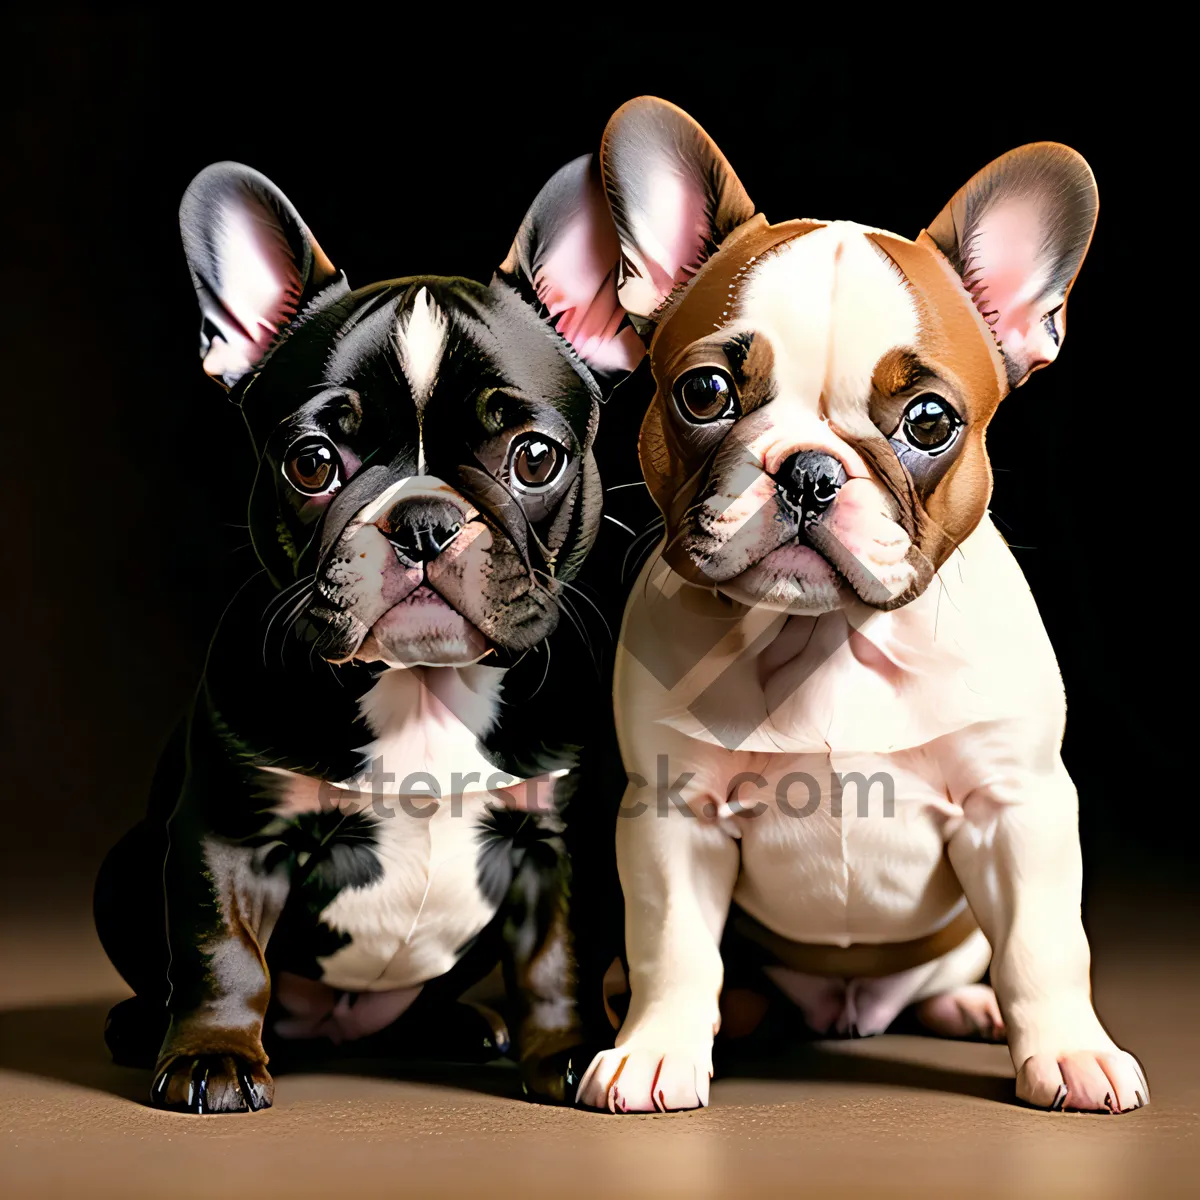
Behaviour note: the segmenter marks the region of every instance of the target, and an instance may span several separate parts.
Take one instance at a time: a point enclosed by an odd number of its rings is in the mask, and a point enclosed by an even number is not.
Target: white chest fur
[[[1026,583],[1002,539],[986,519],[920,598],[897,612],[881,613],[861,607],[805,619],[745,608],[735,620],[724,601],[682,596],[677,583],[648,567],[626,614],[616,680],[618,727],[627,769],[657,783],[690,774],[688,805],[738,797],[740,814],[723,823],[744,845],[736,898],[761,921],[792,939],[839,944],[906,940],[932,931],[951,917],[963,898],[943,851],[961,819],[962,803],[981,785],[1000,795],[1027,773],[1055,769],[1065,710],[1056,662]],[[858,787],[842,788],[837,778],[882,776],[860,812]],[[643,662],[645,646],[669,646],[676,662]],[[727,632],[717,636],[704,621],[723,621]]]
[[[315,781],[291,775],[280,813],[336,803],[339,808],[363,814],[372,822],[379,875],[365,886],[345,887],[320,915],[326,925],[349,938],[347,945],[320,961],[325,982],[348,991],[388,990],[423,983],[444,974],[457,961],[462,947],[488,924],[498,908],[479,888],[478,866],[488,810],[497,803],[487,791],[517,782],[487,762],[478,749],[478,739],[492,729],[498,714],[503,670],[477,665],[471,667],[398,669],[386,672],[362,701],[362,713],[375,738],[364,750],[367,766],[363,773],[334,788],[319,789]]]
[[[415,985],[444,975],[455,963],[464,944],[483,930],[497,909],[481,892],[477,873],[481,828],[487,805],[483,799],[467,797],[457,813],[450,804],[429,805],[429,817],[417,817],[402,811],[380,820],[376,828],[380,877],[365,887],[344,889],[322,913],[322,920],[334,931],[350,935],[349,944],[321,961],[324,981],[337,988],[352,991],[384,990]]]

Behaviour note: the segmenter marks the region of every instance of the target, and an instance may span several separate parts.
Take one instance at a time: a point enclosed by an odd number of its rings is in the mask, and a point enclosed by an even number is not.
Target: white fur
[[[726,543],[726,550],[715,559],[729,596],[794,612],[820,612],[838,606],[838,591],[831,567],[815,560],[804,569],[789,561],[779,574],[764,556],[779,543],[774,475],[790,455],[801,450],[821,450],[840,461],[850,479],[825,521],[843,547],[861,564],[863,584],[897,596],[911,583],[914,568],[904,559],[909,546],[906,532],[891,519],[892,501],[855,447],[838,432],[860,430],[868,420],[866,406],[874,370],[882,356],[895,348],[916,346],[919,333],[919,314],[905,281],[865,236],[871,230],[849,222],[836,222],[785,243],[756,263],[745,283],[727,333],[747,331],[770,344],[775,399],[737,422],[722,452],[740,446],[739,457],[724,461],[713,475],[718,485],[704,500],[703,518],[708,534]],[[747,575],[730,580],[731,573],[744,571]]]
[[[504,669],[479,664],[462,667],[418,667],[387,670],[360,702],[360,708],[376,739],[362,751],[368,760],[381,757],[384,770],[396,773],[397,780],[385,786],[394,793],[405,772],[425,771],[437,777],[442,794],[451,795],[450,777],[468,772],[482,773],[483,779],[468,790],[486,791],[486,779],[496,771],[479,752],[476,742],[493,728],[498,717]]]
[[[498,716],[504,670],[476,664],[468,667],[395,669],[387,671],[361,701],[362,714],[377,737],[363,752],[368,760],[379,759],[381,769],[395,777],[378,785],[391,815],[380,817],[375,825],[382,876],[366,888],[344,889],[322,913],[322,920],[334,930],[352,935],[350,944],[321,961],[324,983],[349,990],[373,991],[411,987],[444,974],[456,962],[460,947],[483,929],[496,911],[479,890],[476,874],[480,827],[492,799],[487,792],[489,781],[517,782],[494,768],[478,751],[477,739],[492,729]],[[408,810],[399,798],[406,776],[419,771],[433,777],[440,800],[429,799],[425,785],[406,789]],[[347,797],[357,808],[371,785],[362,779],[348,781]]]
[[[415,986],[443,975],[456,963],[461,947],[485,927],[496,911],[479,890],[476,874],[480,825],[487,812],[486,797],[465,797],[458,813],[449,804],[431,804],[429,817],[414,816],[397,808],[393,815],[376,823],[377,851],[383,874],[366,888],[344,888],[320,916],[335,931],[351,934],[351,943],[320,961],[325,984],[351,991],[377,991]]]
[[[719,940],[732,899],[785,938],[833,945],[897,942],[932,933],[968,902],[995,954],[992,971],[1022,1097],[1049,1107],[1061,1085],[1103,1109],[1105,1078],[1117,1109],[1136,1107],[1145,1084],[1133,1059],[1114,1045],[1090,1005],[1089,951],[1079,911],[1081,876],[1076,794],[1058,753],[1066,710],[1057,665],[1031,595],[1009,550],[986,518],[918,599],[891,614],[853,607],[810,618],[743,610],[743,621],[713,598],[710,619],[724,621],[725,637],[697,668],[668,687],[628,650],[666,636],[685,647],[705,618],[703,594],[654,586],[654,558],[631,591],[614,678],[621,749],[631,780],[617,834],[618,863],[627,900],[627,947],[633,1001],[614,1050],[597,1056],[580,1087],[580,1103],[618,1109],[683,1108],[706,1104],[722,974]],[[717,676],[721,704],[749,711],[749,735],[730,751],[689,710],[706,684]],[[862,811],[846,795],[836,812],[829,772],[887,772],[895,779],[894,816],[887,816],[880,797]],[[787,816],[776,799],[782,777],[798,770],[813,776],[821,796],[810,816]],[[897,976],[872,1007],[876,1023],[927,993],[926,971]],[[977,954],[950,952],[934,974],[941,985],[959,987],[961,971],[982,969]],[[671,805],[656,813],[662,756],[677,794],[698,819]],[[713,819],[734,795],[747,813],[762,801],[762,813]],[[789,799],[797,809],[809,798],[803,789]],[[773,643],[763,622],[779,622]],[[734,788],[739,774],[758,777]]]
[[[438,372],[446,344],[447,318],[426,288],[422,287],[417,293],[407,314],[402,316],[397,328],[397,342],[403,369],[416,398],[420,404],[428,399]]]
[[[776,424],[811,423],[814,418],[825,418],[848,406],[860,411],[876,365],[883,354],[898,346],[915,346],[918,332],[918,311],[904,281],[866,238],[867,228],[850,222],[835,222],[785,243],[755,266],[736,311],[738,324],[769,337],[774,356],[774,377],[779,396],[772,403]]]

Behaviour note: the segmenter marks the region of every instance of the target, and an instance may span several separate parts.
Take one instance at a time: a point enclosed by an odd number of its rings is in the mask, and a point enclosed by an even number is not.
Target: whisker
[[[549,590],[537,580],[536,576],[543,575],[547,578],[552,578],[545,573],[534,570],[534,584],[558,609],[572,624],[592,659],[594,667],[599,671],[599,662],[596,656],[592,642],[582,618],[574,609],[566,595],[557,595]]]
[[[553,582],[577,595],[593,609],[604,627],[610,643],[612,638],[612,631],[603,612],[593,599],[586,594],[582,589],[560,578],[552,577],[535,569],[535,575],[542,575]]]
[[[311,586],[314,581],[314,575],[309,575],[300,578],[283,588],[272,597],[263,609],[262,618],[266,618],[269,611],[277,605],[281,607],[284,605],[302,589]]]
[[[288,636],[296,630],[307,608],[313,597],[310,593],[300,599],[298,603],[293,607],[280,632],[280,662],[282,666],[286,666],[285,657]],[[310,669],[312,652],[316,639],[310,644],[309,655],[309,663]]]
[[[660,516],[651,521],[647,528],[637,535],[628,547],[622,563],[621,576],[622,583],[628,577],[629,560],[637,553],[641,553],[639,546],[645,539],[650,538],[650,544],[653,545],[653,539],[665,526],[664,518]]]
[[[551,647],[549,642],[544,643],[546,651],[546,662],[543,675],[538,685],[529,698],[531,700],[537,696],[545,684],[549,674],[551,654]]]
[[[294,602],[285,621],[285,638],[287,629],[299,613],[311,602],[312,596],[309,584],[297,602],[294,589],[288,589],[293,592],[290,600]],[[272,627],[283,613],[287,604],[286,602],[279,605],[267,625],[263,635],[262,646],[263,667],[267,666],[267,654]],[[281,642],[280,660],[282,665],[285,642]]]
[[[603,514],[603,519],[611,522],[627,532],[632,536],[636,536],[635,531],[624,523],[608,514]]]

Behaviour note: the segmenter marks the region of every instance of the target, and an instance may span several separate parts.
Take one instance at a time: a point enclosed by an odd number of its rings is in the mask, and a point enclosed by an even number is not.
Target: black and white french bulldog
[[[601,525],[601,485],[593,453],[601,399],[638,362],[643,346],[616,303],[615,270],[620,252],[597,173],[587,157],[560,170],[535,199],[509,254],[489,286],[458,278],[406,277],[351,291],[284,195],[266,177],[233,162],[209,166],[187,188],[180,214],[183,245],[202,314],[201,352],[205,369],[241,408],[259,461],[248,524],[263,570],[235,596],[214,638],[200,689],[185,725],[159,765],[147,817],[108,856],[96,888],[97,929],[112,960],[137,996],[110,1014],[108,1040],[116,1055],[133,1059],[148,1036],[157,1050],[151,1099],[158,1107],[201,1113],[252,1111],[271,1105],[263,1025],[269,1038],[370,1038],[408,1023],[416,1039],[436,1052],[463,990],[503,961],[526,1089],[543,1099],[573,1099],[572,1055],[589,1030],[591,999],[577,1000],[577,969],[567,902],[571,857],[563,813],[581,802],[588,739],[602,729],[609,707],[565,597]],[[492,1020],[478,1035],[503,1050],[508,1032]],[[605,766],[592,764],[588,781],[600,787]]]

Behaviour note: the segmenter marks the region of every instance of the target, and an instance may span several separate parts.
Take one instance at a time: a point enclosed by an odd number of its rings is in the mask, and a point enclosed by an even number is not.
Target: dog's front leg
[[[1112,1041],[1093,1010],[1090,987],[1090,952],[1080,913],[1082,873],[1075,790],[1057,754],[1043,772],[997,772],[992,783],[969,792],[963,802],[964,821],[949,840],[949,855],[969,903],[993,949],[991,975],[1007,1030],[1020,1099],[1042,1108],[1121,1112],[1140,1107],[1150,1099],[1145,1076],[1136,1060]]]
[[[569,860],[560,837],[554,836],[537,840],[526,849],[512,881],[503,916],[506,983],[518,1009],[517,1046],[523,1085],[527,1093],[538,1099],[558,1103],[572,1101],[579,1074],[588,1063],[579,1061],[586,1034],[580,1010],[578,969],[568,917],[570,883]]]
[[[626,937],[631,995],[630,1009],[613,1048],[597,1056],[580,1085],[578,1103],[620,1112],[690,1109],[707,1105],[712,1068],[712,1043],[720,1020],[718,1003],[724,974],[719,947],[739,867],[738,843],[709,819],[703,818],[704,796],[680,792],[688,807],[677,806],[672,797],[647,799],[646,789],[630,787],[623,801],[617,832],[617,860],[626,902]]]
[[[271,1106],[274,1088],[262,1042],[262,1028],[271,989],[264,957],[267,938],[287,895],[285,868],[264,875],[254,864],[253,851],[199,829],[184,800],[168,828],[171,840],[165,867],[168,938],[170,946],[168,1028],[156,1065],[151,1097],[155,1106],[201,1114],[252,1111]]]

